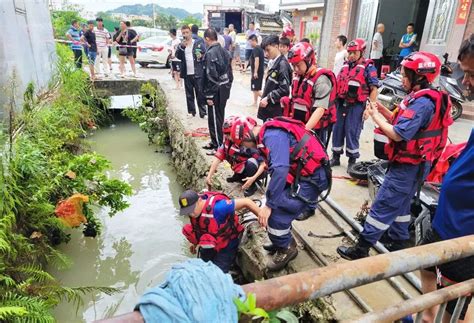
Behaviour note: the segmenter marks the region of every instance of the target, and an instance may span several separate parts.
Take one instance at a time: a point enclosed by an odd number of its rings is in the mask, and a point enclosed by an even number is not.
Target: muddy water
[[[122,179],[133,186],[133,195],[129,199],[130,207],[112,218],[108,217],[106,209],[98,212],[103,224],[103,234],[95,238],[85,238],[79,230],[73,231],[70,243],[59,248],[75,263],[70,269],[52,273],[67,286],[108,286],[120,288],[120,293],[110,296],[99,293],[85,299],[84,305],[75,313],[75,307],[69,304],[62,304],[54,311],[58,322],[83,322],[131,311],[144,290],[162,281],[172,264],[186,259],[185,250],[186,246],[181,231],[182,223],[177,214],[177,199],[181,189],[177,182],[175,173],[166,154],[156,153],[154,148],[147,145],[146,135],[135,125],[124,120],[116,120],[115,127],[99,130],[89,139],[94,150],[108,158],[112,163],[112,169],[109,173],[111,177]]]

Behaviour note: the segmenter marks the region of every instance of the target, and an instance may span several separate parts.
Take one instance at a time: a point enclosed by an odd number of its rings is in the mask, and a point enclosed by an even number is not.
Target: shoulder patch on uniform
[[[402,114],[402,117],[408,119],[412,119],[414,117],[415,113],[415,111],[411,109],[405,109]]]
[[[376,70],[372,70],[371,72],[370,70],[370,77],[377,77],[377,71]]]
[[[226,202],[228,205],[232,204],[232,200],[228,199],[227,198]]]

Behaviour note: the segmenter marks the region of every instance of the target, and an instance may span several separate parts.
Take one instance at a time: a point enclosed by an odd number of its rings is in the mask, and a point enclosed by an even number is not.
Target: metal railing
[[[457,322],[468,295],[474,292],[474,278],[433,292],[428,293],[416,298],[405,301],[385,309],[367,314],[355,321],[360,323],[373,322],[385,322],[398,320],[417,312],[415,323],[421,322],[422,320],[423,311],[438,305],[440,305],[436,315],[435,322],[441,322],[446,308],[447,302],[457,299],[456,305],[451,318],[450,322]]]
[[[325,296],[341,291],[420,269],[442,264],[474,255],[474,235],[445,241],[361,259],[349,262],[345,262],[257,282],[241,286],[246,293],[255,293],[257,301],[257,306],[267,310],[272,310],[280,308]],[[444,298],[439,301],[425,301],[426,308],[416,307],[422,297],[434,297],[430,293],[405,302],[407,313],[413,309],[413,314],[437,304],[445,303],[448,299]],[[104,320],[99,322],[117,323],[122,322],[141,322],[142,318],[139,313],[135,312],[118,317]],[[465,287],[471,285],[463,283],[460,287],[456,285],[458,293],[450,299],[454,299],[467,292]],[[443,291],[434,292],[435,296],[448,294],[453,289],[445,288],[449,292]],[[383,315],[377,312],[366,315]],[[389,308],[387,313],[392,313]]]

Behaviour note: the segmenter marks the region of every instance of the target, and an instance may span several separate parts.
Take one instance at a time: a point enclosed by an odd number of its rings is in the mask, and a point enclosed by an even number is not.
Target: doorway
[[[233,24],[235,29],[237,33],[242,33],[242,13],[240,12],[226,12],[225,15],[225,27],[227,27],[230,25],[228,24]]]

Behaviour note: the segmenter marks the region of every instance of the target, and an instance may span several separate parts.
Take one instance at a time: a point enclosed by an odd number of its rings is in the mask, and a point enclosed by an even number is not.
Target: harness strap
[[[436,129],[432,130],[420,132],[413,137],[413,139],[422,139],[427,138],[440,136],[442,133],[442,129]]]
[[[310,135],[306,133],[305,134],[302,139],[298,142],[293,151],[290,155],[290,160],[294,160],[295,158],[301,150],[306,144],[309,140],[310,139]]]

